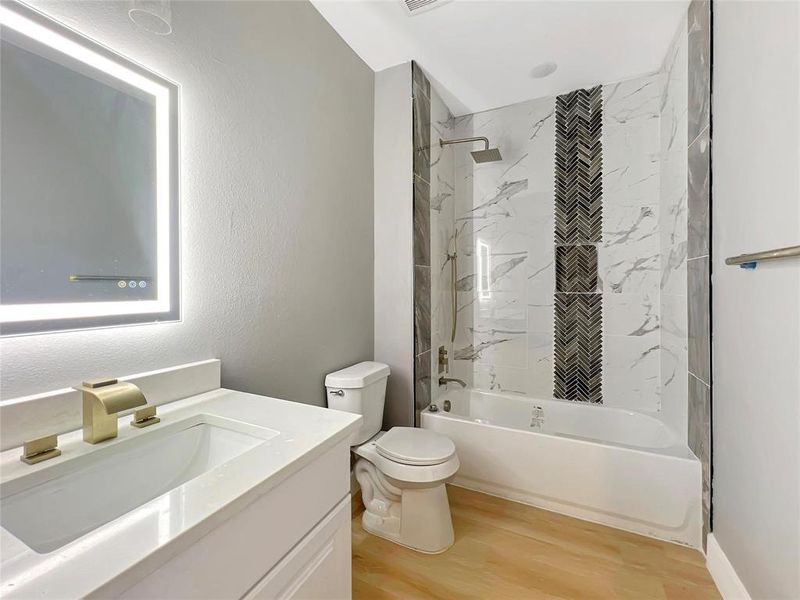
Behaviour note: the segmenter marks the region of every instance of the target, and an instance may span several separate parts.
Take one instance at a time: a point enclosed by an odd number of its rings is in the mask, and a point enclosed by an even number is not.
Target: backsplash
[[[23,397],[4,400],[0,405],[0,451],[20,446],[26,441],[48,435],[65,433],[82,428],[82,406],[81,393],[71,387]],[[119,381],[131,382],[138,386],[150,405],[157,406],[220,388],[221,360],[211,359],[147,372],[118,377]],[[122,415],[134,412],[129,410],[118,413]]]

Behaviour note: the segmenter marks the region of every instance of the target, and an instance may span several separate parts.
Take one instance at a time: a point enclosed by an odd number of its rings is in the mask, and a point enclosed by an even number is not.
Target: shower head
[[[488,149],[473,151],[472,150],[471,155],[475,163],[480,163],[501,161],[502,157],[499,149],[495,148],[488,148]]]
[[[489,148],[489,140],[485,137],[469,137],[471,138],[466,138],[450,140],[444,140],[440,139],[440,147],[447,145],[465,143],[470,143],[480,141],[484,143],[484,149],[471,152],[472,157],[476,164],[491,162],[501,161],[502,157],[498,148]]]

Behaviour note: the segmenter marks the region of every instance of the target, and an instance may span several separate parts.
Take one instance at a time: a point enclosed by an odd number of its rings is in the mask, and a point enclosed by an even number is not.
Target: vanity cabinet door
[[[350,497],[349,495],[268,574],[245,596],[245,600],[282,600],[286,599],[303,600],[342,600],[351,598],[351,556]]]

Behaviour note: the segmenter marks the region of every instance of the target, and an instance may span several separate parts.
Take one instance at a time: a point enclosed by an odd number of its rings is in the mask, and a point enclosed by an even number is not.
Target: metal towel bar
[[[744,254],[727,258],[725,262],[728,265],[738,265],[742,268],[754,268],[759,261],[772,260],[796,257],[800,257],[800,245],[776,249],[748,254]]]
[[[79,275],[71,274],[69,277],[69,281],[75,282],[86,281],[107,281],[130,280],[139,280],[150,281],[154,278],[148,276],[132,275]]]

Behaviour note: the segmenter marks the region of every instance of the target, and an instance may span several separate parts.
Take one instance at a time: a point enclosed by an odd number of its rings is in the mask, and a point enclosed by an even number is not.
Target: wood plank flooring
[[[641,600],[658,599],[681,600],[720,599],[719,594],[705,566],[704,556],[698,551],[448,485],[456,541],[448,551],[439,555],[423,555],[367,533],[362,529],[360,510],[353,518],[353,597],[357,600],[436,598],[441,599],[622,599]]]

